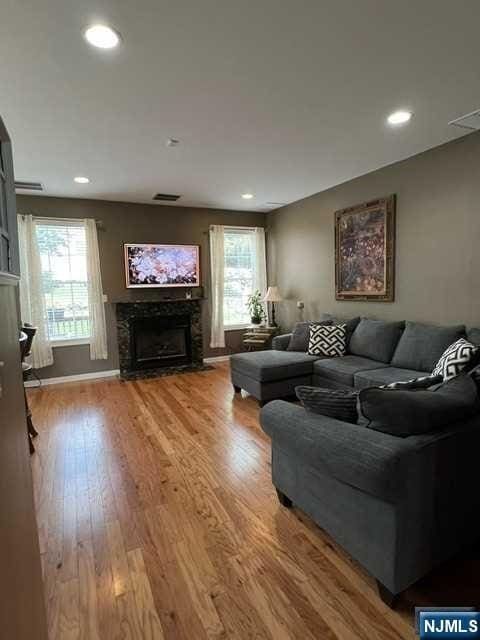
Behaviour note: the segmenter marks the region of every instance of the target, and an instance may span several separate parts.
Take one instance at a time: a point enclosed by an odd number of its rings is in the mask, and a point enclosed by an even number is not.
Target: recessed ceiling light
[[[108,49],[116,47],[120,41],[120,36],[116,31],[109,27],[104,25],[97,24],[89,27],[84,31],[84,36],[90,44],[96,47],[104,49]]]
[[[89,178],[88,178],[84,176],[78,176],[74,178],[74,180],[75,182],[81,184],[86,184],[90,182]]]
[[[413,114],[409,111],[403,110],[399,110],[390,114],[387,119],[388,123],[392,125],[399,125],[407,123],[411,118]]]
[[[245,193],[240,196],[244,199],[248,200],[253,198],[255,196],[251,193]]]

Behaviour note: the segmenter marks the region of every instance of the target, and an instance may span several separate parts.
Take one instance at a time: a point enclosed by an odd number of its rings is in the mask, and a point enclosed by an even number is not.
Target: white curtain
[[[105,316],[98,244],[96,223],[94,219],[89,218],[84,220],[86,236],[86,248],[88,289],[89,311],[91,336],[90,339],[90,360],[107,359],[108,355],[107,348]]]
[[[32,215],[18,215],[21,278],[20,283],[20,301],[22,321],[27,322],[37,328],[32,347],[32,365],[36,369],[48,366],[53,364],[53,356],[52,347],[46,332],[47,316],[42,284],[42,275],[41,262],[36,232],[36,226]]]
[[[265,238],[265,229],[257,226],[254,230],[254,240],[255,244],[254,249],[255,260],[254,289],[260,291],[262,298],[266,295],[267,287],[266,261]],[[267,314],[267,303],[263,303],[264,310]]]
[[[225,348],[224,323],[223,315],[224,293],[224,227],[221,225],[212,225],[210,228],[210,250],[211,272],[211,298],[212,302],[211,315],[211,337],[210,346],[213,348]]]

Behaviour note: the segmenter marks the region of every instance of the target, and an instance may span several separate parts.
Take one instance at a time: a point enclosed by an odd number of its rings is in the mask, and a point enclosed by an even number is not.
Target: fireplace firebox
[[[188,315],[178,315],[162,317],[136,317],[131,319],[131,356],[133,369],[149,369],[191,363],[191,342],[190,319]]]

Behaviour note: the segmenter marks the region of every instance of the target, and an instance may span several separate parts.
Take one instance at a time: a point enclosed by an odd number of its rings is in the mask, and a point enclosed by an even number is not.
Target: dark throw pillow
[[[414,392],[406,390],[379,388],[373,387],[361,390],[359,394],[359,402],[361,413],[369,422],[366,426],[373,429],[397,436],[405,437],[429,432],[463,420],[480,411],[480,404],[475,383],[469,375],[460,375],[434,389],[420,390]]]
[[[346,390],[336,390],[306,386],[296,386],[295,391],[296,395],[306,410],[347,422],[356,424],[358,418],[357,407],[358,392]]]
[[[473,369],[469,374],[473,380],[476,385],[478,393],[480,397],[480,367],[476,367],[478,368]]]
[[[432,375],[442,375],[445,381],[452,379],[471,364],[477,364],[476,357],[480,351],[479,347],[474,345],[464,338],[461,338],[449,346],[444,352],[432,372]]]
[[[287,347],[287,351],[307,352],[309,344],[311,322],[305,321],[307,322],[298,322],[293,329],[290,341]],[[314,324],[325,325],[331,325],[333,324],[331,320],[324,320]]]
[[[434,385],[439,384],[443,382],[443,375],[430,375],[407,380],[409,381],[400,381],[380,386],[380,388],[392,389],[415,390],[422,389],[426,389]]]
[[[346,345],[346,325],[327,325],[312,323],[310,326],[310,334],[308,350],[308,355],[314,355],[330,357],[336,357],[345,355]]]

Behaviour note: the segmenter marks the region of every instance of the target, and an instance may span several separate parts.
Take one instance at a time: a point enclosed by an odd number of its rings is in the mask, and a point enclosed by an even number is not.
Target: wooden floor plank
[[[133,592],[134,594],[138,612],[140,613],[140,623],[142,636],[143,640],[164,640],[164,636],[162,628],[155,606],[151,590],[151,586],[145,568],[143,556],[140,549],[131,550],[127,555]]]
[[[271,481],[270,442],[258,425],[259,404],[249,396],[232,393],[227,363],[218,363],[209,371],[131,382],[109,379],[51,386],[29,391],[35,422],[40,433],[32,463],[50,639],[87,640],[204,640],[213,639],[316,640],[409,640],[414,637],[412,609],[415,603],[435,605],[440,587],[427,580],[405,593],[397,609],[390,610],[379,600],[373,579],[298,509],[287,510],[279,506]],[[470,567],[468,576],[453,573],[447,592],[461,594],[461,579],[469,580],[476,572]],[[480,569],[480,557],[473,555],[474,566]],[[476,586],[468,584],[467,593],[474,593]],[[459,604],[478,604],[467,599]]]

